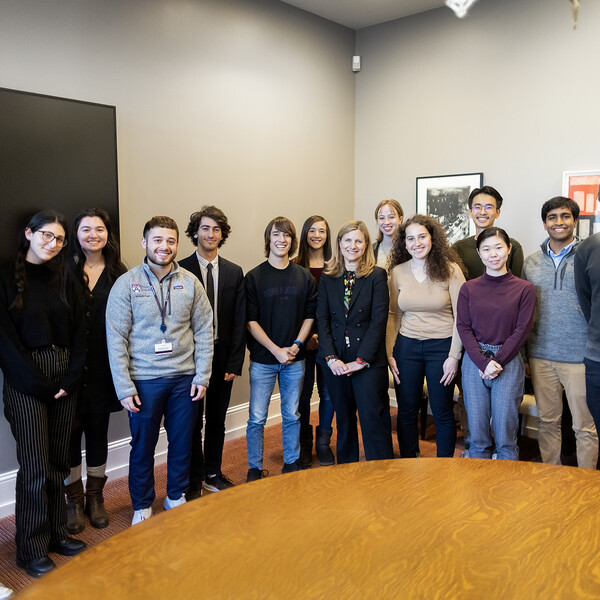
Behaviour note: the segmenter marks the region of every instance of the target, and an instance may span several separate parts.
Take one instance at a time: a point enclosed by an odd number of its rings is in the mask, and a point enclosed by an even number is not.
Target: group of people
[[[348,221],[333,238],[326,219],[316,214],[305,220],[299,239],[293,223],[285,217],[272,218],[264,232],[265,261],[244,275],[241,268],[218,253],[232,231],[225,213],[209,205],[191,215],[186,233],[196,250],[178,263],[179,228],[173,219],[161,215],[146,222],[141,242],[146,255],[142,264],[128,271],[121,261],[118,243],[108,214],[102,209],[83,209],[69,229],[63,216],[51,210],[34,215],[22,232],[16,257],[0,278],[0,363],[4,376],[5,414],[15,438],[19,465],[16,488],[17,564],[36,577],[55,568],[49,552],[72,556],[85,549],[85,543],[68,535],[82,532],[87,517],[94,528],[107,527],[109,519],[103,500],[110,413],[126,407],[132,434],[128,482],[136,524],[151,517],[154,498],[154,454],[163,417],[169,441],[166,510],[209,492],[220,492],[234,485],[221,470],[226,418],[234,380],[242,374],[246,345],[249,351],[250,401],[246,434],[249,482],[263,478],[264,429],[275,384],[279,383],[282,421],[283,473],[310,467],[314,446],[319,463],[330,466],[337,460],[330,446],[334,414],[336,419],[338,464],[359,460],[359,419],[366,460],[394,458],[388,391],[391,372],[398,402],[398,439],[401,457],[419,457],[417,417],[425,383],[436,428],[437,456],[452,457],[455,452],[454,384],[458,384],[466,457],[518,460],[517,425],[526,369],[531,373],[540,420],[539,443],[543,462],[560,464],[560,428],[564,390],[572,413],[579,467],[597,468],[600,413],[600,337],[596,303],[600,302],[600,241],[596,234],[581,244],[574,235],[580,208],[570,198],[555,197],[542,206],[542,220],[548,235],[540,250],[523,261],[522,247],[494,224],[504,201],[496,189],[485,185],[469,195],[469,213],[477,233],[451,246],[439,221],[419,214],[405,221],[402,206],[395,200],[383,200],[374,211],[379,233],[374,244],[363,221]],[[313,433],[309,415],[315,379],[319,398],[318,425]],[[85,435],[86,486],[82,477],[81,441]]]

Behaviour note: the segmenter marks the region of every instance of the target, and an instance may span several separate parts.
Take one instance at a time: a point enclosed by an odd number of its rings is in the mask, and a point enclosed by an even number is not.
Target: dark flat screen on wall
[[[0,259],[4,262],[14,256],[18,232],[25,226],[30,216],[41,210],[54,209],[64,214],[70,223],[79,209],[87,207],[101,207],[107,209],[118,233],[118,196],[116,126],[116,108],[111,106],[0,88],[0,199],[2,206],[2,234],[0,238]]]

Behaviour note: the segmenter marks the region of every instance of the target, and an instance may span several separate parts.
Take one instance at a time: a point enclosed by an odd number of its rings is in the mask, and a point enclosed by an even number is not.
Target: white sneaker
[[[134,514],[131,525],[135,525],[139,523],[152,517],[152,507],[141,509],[135,511]]]
[[[10,598],[13,594],[13,590],[5,586],[1,583],[0,584],[0,599]]]
[[[169,510],[176,507],[186,503],[185,494],[182,494],[180,498],[176,500],[171,500],[168,496],[165,498],[164,505],[165,510]]]

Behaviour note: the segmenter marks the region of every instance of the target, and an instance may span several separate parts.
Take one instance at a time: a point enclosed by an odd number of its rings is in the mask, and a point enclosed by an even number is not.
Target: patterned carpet
[[[105,490],[106,505],[110,515],[110,525],[104,529],[94,529],[88,524],[83,532],[77,536],[90,546],[95,545],[129,527],[131,522],[132,513],[127,484],[127,478],[124,477],[107,483]],[[16,591],[22,590],[34,580],[15,565],[15,547],[14,538],[15,532],[14,517],[10,516],[0,520],[0,581]],[[226,442],[223,463],[223,472],[237,485],[245,482],[247,471],[247,462],[245,437]],[[283,462],[281,443],[281,427],[277,425],[265,429],[264,468],[270,472],[270,476],[275,476],[281,473]],[[163,510],[162,504],[166,493],[166,463],[155,468],[156,488],[157,496],[153,506],[155,515]],[[422,457],[435,457],[435,428],[429,416],[425,440],[420,443]],[[459,430],[455,456],[459,456],[464,448],[463,440]],[[52,558],[59,566],[67,562],[69,558],[51,554]],[[314,456],[313,468],[321,468],[318,462]],[[396,435],[394,430],[394,447],[398,454]],[[311,416],[316,425],[317,413]],[[395,431],[395,409],[392,413]],[[335,453],[335,433],[332,445]],[[361,443],[361,461],[364,457]]]

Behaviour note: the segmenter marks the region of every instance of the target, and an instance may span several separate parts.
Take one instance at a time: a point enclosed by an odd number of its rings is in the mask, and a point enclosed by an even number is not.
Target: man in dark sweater
[[[317,283],[308,270],[290,262],[290,256],[294,254],[298,244],[294,224],[286,217],[276,217],[267,226],[264,236],[267,260],[247,273],[245,280],[247,307],[247,326],[249,333],[247,343],[250,353],[250,404],[246,435],[249,466],[247,481],[254,481],[264,476],[263,463],[264,430],[272,393],[277,379],[279,384],[282,421],[283,473],[301,469],[299,458],[300,447],[299,442],[300,424],[298,410],[298,403],[304,376],[304,343],[311,331],[316,311]]]
[[[468,280],[481,276],[485,270],[476,248],[476,238],[484,230],[493,226],[495,221],[500,215],[503,198],[497,190],[490,186],[485,186],[473,189],[468,199],[469,215],[476,228],[476,234],[456,242],[453,246],[459,255],[468,272],[466,278]],[[523,263],[523,251],[519,242],[510,237],[512,248],[508,259],[507,266],[513,275],[520,277]]]
[[[575,284],[580,305],[588,324],[587,340],[584,357],[587,399],[587,403],[594,420],[597,431],[600,427],[600,233],[596,233],[581,243],[575,257]]]
[[[485,186],[473,189],[468,198],[469,215],[475,226],[476,234],[456,242],[453,246],[467,270],[466,279],[470,280],[482,276],[485,270],[476,248],[476,239],[479,234],[486,229],[493,226],[495,221],[500,215],[503,198],[497,190],[490,186]],[[523,251],[519,242],[510,237],[511,249],[506,265],[513,275],[520,277],[523,263]],[[465,443],[465,449],[464,456],[468,456],[470,440],[467,417],[464,405],[460,375],[456,381],[460,391],[458,399],[459,415]]]
[[[563,409],[563,390],[565,390],[569,407],[573,418],[573,428],[576,440],[578,466],[595,470],[598,457],[598,439],[595,426],[586,402],[585,369],[583,362],[587,335],[587,324],[579,305],[575,288],[574,268],[579,242],[574,235],[580,210],[578,204],[569,198],[559,196],[545,202],[541,209],[542,220],[549,237],[543,243],[540,250],[526,258],[523,268],[522,277],[535,285],[537,297],[537,308],[531,333],[527,343],[527,352],[539,417],[538,439],[541,456],[545,463],[561,465],[561,421]]]

